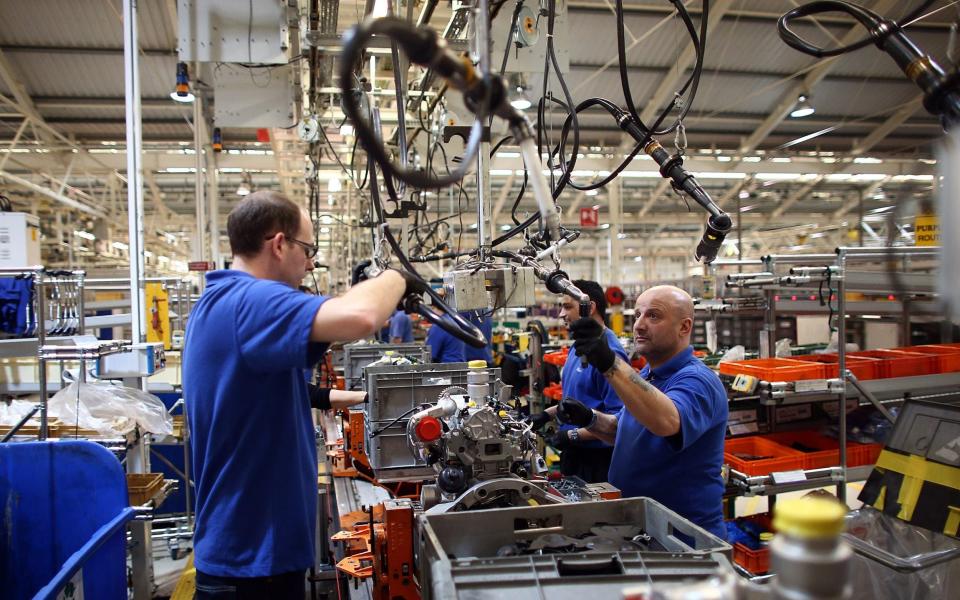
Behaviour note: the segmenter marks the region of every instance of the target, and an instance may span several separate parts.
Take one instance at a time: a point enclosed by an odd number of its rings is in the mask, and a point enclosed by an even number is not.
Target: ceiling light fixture
[[[178,62],[176,69],[176,82],[175,91],[170,93],[170,97],[175,101],[185,103],[193,102],[196,99],[189,89],[189,77],[186,62]]]
[[[241,176],[241,182],[236,191],[236,194],[241,197],[249,195],[253,191],[253,186],[252,179],[249,173],[243,173]]]
[[[803,118],[811,115],[815,113],[815,108],[810,104],[808,95],[800,94],[796,105],[790,114],[790,118]]]
[[[511,106],[519,110],[527,110],[532,106],[532,102],[526,93],[526,87],[523,78],[520,74],[516,74],[515,76],[511,77],[510,84],[511,93],[509,98]]]

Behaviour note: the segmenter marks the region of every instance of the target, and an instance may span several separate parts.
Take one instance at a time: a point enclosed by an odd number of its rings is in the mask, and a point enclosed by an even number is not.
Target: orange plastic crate
[[[960,344],[956,345],[924,345],[896,348],[896,350],[908,352],[912,352],[932,355],[936,355],[938,360],[938,372],[944,373],[960,371]]]
[[[544,354],[543,361],[560,367],[564,366],[569,353],[569,348],[563,348],[561,350]]]
[[[719,370],[721,374],[730,375],[744,374],[756,377],[761,380],[783,382],[810,379],[825,379],[825,367],[820,363],[784,358],[767,358],[765,359],[754,359],[730,362],[719,362]]]
[[[725,440],[724,460],[734,469],[750,476],[767,475],[773,472],[799,470],[804,469],[804,457],[803,453],[759,436],[749,436],[735,439]],[[753,459],[747,459],[734,456],[737,454],[745,454],[765,458]]]
[[[543,391],[543,395],[548,398],[558,401],[562,400],[562,387],[560,383],[550,383]]]
[[[846,356],[846,368],[852,372],[859,380],[865,380],[882,378],[879,371],[879,360],[874,358],[864,357],[856,357]],[[802,355],[791,357],[794,359],[820,363],[823,365],[825,377],[831,378],[835,378],[839,377],[839,358],[837,354],[829,353],[830,354],[808,355]]]
[[[800,451],[804,454],[804,469],[812,469],[830,467],[839,465],[839,441],[821,434],[815,431],[803,430],[768,434],[764,437],[789,448]],[[847,465],[851,467],[875,464],[882,448],[882,444],[863,444],[855,442],[847,442]],[[793,444],[814,449],[810,451],[802,450]]]
[[[769,572],[770,552],[768,547],[753,550],[746,545],[738,542],[733,545],[734,562],[756,576]],[[752,521],[756,523],[766,531],[773,531],[772,524],[772,520],[768,512],[739,518],[736,520],[743,520]]]
[[[882,362],[879,367],[882,378],[890,378],[935,374],[939,366],[937,357],[933,355],[908,352],[897,350],[870,350],[850,353],[849,356],[877,358]]]

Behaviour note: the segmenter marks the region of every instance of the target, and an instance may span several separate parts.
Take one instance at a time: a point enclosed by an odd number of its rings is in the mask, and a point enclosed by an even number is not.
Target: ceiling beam
[[[740,147],[740,153],[747,154],[753,152],[766,138],[790,113],[796,104],[799,95],[803,94],[811,96],[814,89],[838,63],[839,56],[820,60],[813,69],[806,74],[803,79],[791,86],[784,92],[762,124],[749,136],[744,140]],[[839,40],[839,45],[848,45],[862,38],[864,34],[862,26],[854,26]],[[896,5],[897,0],[877,0],[870,8],[880,14],[885,14]]]
[[[810,192],[818,186],[824,179],[824,174],[819,176],[792,193],[771,212],[768,218],[768,222],[779,218],[791,207],[806,196]]]
[[[670,180],[664,179],[657,184],[657,185],[651,192],[640,211],[637,213],[638,217],[643,217],[651,210],[653,206],[662,196],[670,186]]]
[[[878,143],[884,139],[899,127],[917,111],[922,104],[922,96],[919,96],[903,106],[887,118],[882,124],[877,127],[851,150],[851,154],[855,156],[861,155],[869,151]]]
[[[652,123],[656,114],[676,92],[682,77],[686,74],[687,69],[694,65],[696,57],[695,48],[691,40],[677,59],[674,65],[669,66],[662,80],[650,99],[646,101],[646,105],[640,115],[644,123]],[[708,38],[736,0],[719,0],[712,4],[706,28]]]

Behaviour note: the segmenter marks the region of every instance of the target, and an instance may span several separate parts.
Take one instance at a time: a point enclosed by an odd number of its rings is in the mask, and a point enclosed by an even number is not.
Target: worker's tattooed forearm
[[[652,393],[657,389],[645,380],[625,362],[618,357],[613,367],[603,374],[608,380],[613,380],[622,369],[626,371],[628,380],[639,387],[646,393]]]
[[[657,389],[647,381],[640,376],[638,372],[631,372],[629,378],[631,382],[635,384],[639,387],[646,393],[651,393]]]

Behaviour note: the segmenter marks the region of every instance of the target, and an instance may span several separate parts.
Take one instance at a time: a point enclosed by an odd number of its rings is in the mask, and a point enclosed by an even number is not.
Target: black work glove
[[[545,412],[536,413],[529,416],[527,420],[531,425],[532,431],[537,432],[541,430],[546,424],[553,420],[553,417],[549,413],[544,411]]]
[[[569,435],[569,430],[563,430],[558,432],[548,439],[548,444],[556,450],[562,451],[572,445]]]
[[[580,428],[590,428],[596,421],[597,417],[594,411],[579,401],[569,397],[564,399],[559,403],[556,414],[557,420],[565,424],[575,425]]]
[[[571,336],[574,341],[574,348],[578,356],[585,357],[588,362],[600,372],[604,373],[614,366],[616,355],[610,347],[604,332],[604,326],[591,318],[580,318],[570,325]]]

